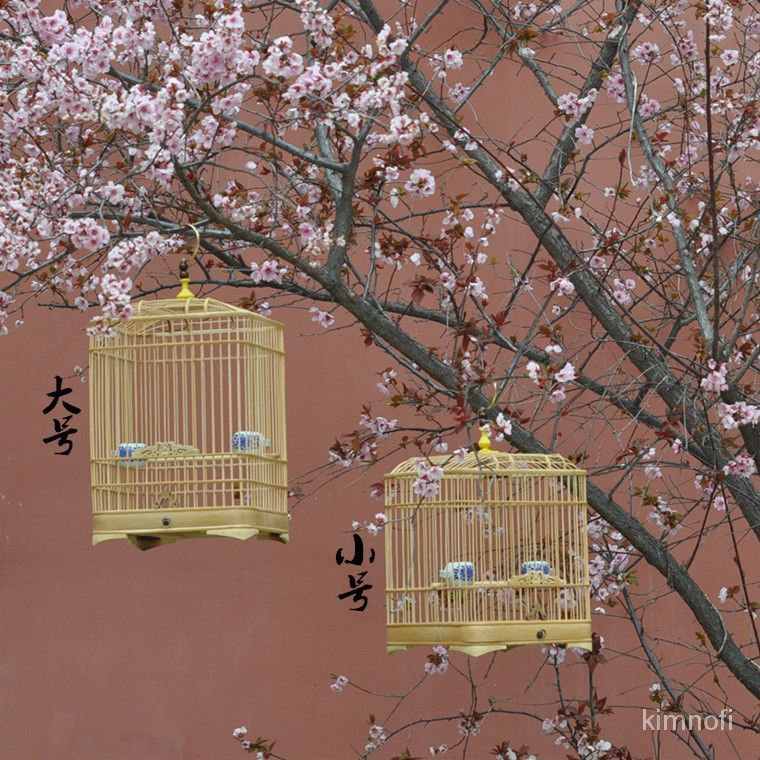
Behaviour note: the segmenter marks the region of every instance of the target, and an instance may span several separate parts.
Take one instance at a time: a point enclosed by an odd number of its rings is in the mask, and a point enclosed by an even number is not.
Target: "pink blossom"
[[[409,179],[405,182],[404,186],[413,198],[418,199],[432,195],[435,191],[435,178],[429,170],[425,169],[415,169],[411,174]]]
[[[424,499],[435,497],[440,491],[439,481],[443,478],[444,472],[442,468],[438,466],[430,465],[424,460],[419,459],[416,463],[418,476],[413,483],[413,490],[416,495]]]
[[[446,69],[458,69],[462,67],[463,63],[463,58],[461,53],[455,49],[449,47],[443,55],[443,64]]]
[[[345,687],[349,682],[348,678],[342,675],[338,675],[334,683],[329,687],[332,691],[337,693],[342,692]]]
[[[288,273],[286,267],[281,267],[276,260],[267,260],[260,268],[261,281],[266,282],[273,282],[281,284],[283,276]]]
[[[497,428],[495,436],[495,440],[498,442],[503,441],[504,439],[512,434],[512,424],[510,419],[500,412],[497,416],[495,424]]]
[[[703,389],[709,392],[718,393],[728,390],[726,379],[727,368],[725,362],[717,368],[716,362],[710,358],[708,366],[711,370],[706,377],[702,379],[700,384]]]
[[[375,435],[379,438],[386,438],[397,426],[397,419],[390,420],[382,416],[373,417],[368,414],[363,413],[360,418],[360,426],[367,428]]]
[[[482,718],[477,719],[473,716],[464,716],[459,722],[457,727],[460,734],[464,736],[474,736],[480,733],[483,720]]]
[[[428,655],[424,667],[425,673],[429,675],[439,674],[443,674],[447,672],[449,666],[448,651],[445,646],[434,646],[432,655]]]
[[[564,662],[566,655],[566,648],[554,645],[551,645],[547,647],[541,647],[541,652],[547,656],[547,661],[552,665],[556,666]]]
[[[536,383],[538,383],[540,378],[541,368],[537,362],[533,361],[529,361],[526,365],[526,369],[528,377]]]
[[[309,311],[310,311],[312,321],[317,322],[322,327],[326,329],[330,327],[335,321],[334,316],[328,312],[320,310],[318,307],[310,307]]]
[[[720,57],[725,66],[729,67],[735,64],[739,61],[739,51],[734,49],[729,49],[722,52]]]
[[[656,63],[661,60],[661,55],[659,47],[657,44],[650,42],[644,42],[636,47],[632,52],[632,59],[638,63],[647,65]]]
[[[729,461],[723,468],[723,472],[727,475],[731,474],[746,478],[748,478],[756,472],[756,466],[753,458],[747,454],[741,454]]]
[[[726,502],[725,498],[721,495],[716,495],[712,500],[711,505],[716,511],[723,512],[726,510]]]
[[[586,125],[585,124],[576,128],[574,132],[576,138],[581,144],[590,145],[593,143],[594,135],[594,130]]]
[[[554,376],[555,380],[560,383],[567,383],[575,380],[577,376],[573,365],[568,361]]]
[[[623,77],[618,71],[608,76],[605,83],[605,88],[608,96],[617,103],[621,104],[625,103],[625,86]]]
[[[642,118],[647,119],[652,118],[661,112],[661,104],[655,99],[644,96],[642,100],[643,102],[639,105],[638,112]]]
[[[458,104],[464,100],[470,92],[470,88],[462,83],[457,83],[448,88],[448,97],[456,104]],[[444,144],[445,147],[452,152],[456,152],[456,148],[452,143]]]
[[[566,277],[562,276],[550,282],[549,286],[551,291],[555,291],[556,290],[559,295],[570,296],[575,292],[575,287],[571,281]]]
[[[465,293],[481,301],[487,301],[487,296],[485,284],[483,282],[479,277],[473,277],[468,282],[465,288]]]
[[[760,423],[760,406],[749,405],[744,402],[739,402],[732,404],[718,403],[718,413],[721,424],[727,430],[735,429],[742,425],[754,425]]]
[[[549,399],[551,403],[560,403],[566,400],[566,390],[564,385],[560,384],[553,387],[549,395]]]

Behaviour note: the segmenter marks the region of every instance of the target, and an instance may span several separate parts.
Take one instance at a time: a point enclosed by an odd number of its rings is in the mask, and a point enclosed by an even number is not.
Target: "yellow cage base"
[[[478,623],[387,624],[387,652],[391,653],[415,646],[430,646],[443,645],[472,656],[477,656],[491,652],[510,649],[519,646],[534,644],[546,645],[559,643],[592,651],[592,633],[590,621],[519,621],[521,622]]]
[[[220,508],[208,509],[199,508],[195,509],[172,509],[108,512],[94,513],[92,545],[109,540],[126,539],[142,551],[187,538],[198,538],[219,536],[243,540],[254,537],[260,540],[275,540],[285,543],[289,542],[289,528],[287,514],[252,509],[230,508]]]

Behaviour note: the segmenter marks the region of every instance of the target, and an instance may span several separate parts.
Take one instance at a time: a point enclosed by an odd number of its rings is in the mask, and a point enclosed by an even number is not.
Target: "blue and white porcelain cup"
[[[254,431],[238,431],[234,433],[232,440],[232,451],[238,451],[259,452],[271,445],[271,440],[265,438],[262,433]]]
[[[459,585],[472,584],[474,580],[474,564],[471,562],[451,562],[438,572],[441,579],[452,585]]]
[[[144,460],[133,460],[132,457],[138,451],[146,447],[146,443],[123,443],[118,444],[118,448],[112,454],[120,459],[119,463],[119,467],[138,468],[144,467],[146,463]]]
[[[551,569],[549,563],[543,560],[537,561],[529,561],[522,563],[520,571],[523,576],[529,572],[538,572],[549,576]]]
[[[135,452],[146,447],[146,443],[120,443],[118,449],[118,456],[121,458],[131,458]]]

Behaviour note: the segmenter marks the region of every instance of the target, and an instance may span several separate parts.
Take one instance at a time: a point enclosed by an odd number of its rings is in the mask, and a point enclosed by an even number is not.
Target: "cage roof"
[[[114,319],[109,321],[110,325],[120,333],[139,333],[154,321],[163,321],[176,319],[205,318],[242,317],[261,324],[281,328],[281,323],[243,308],[211,298],[200,298],[194,297],[186,299],[142,299],[134,304],[134,313],[125,320]]]
[[[532,474],[541,475],[571,475],[585,474],[584,470],[558,454],[511,453],[489,450],[468,452],[462,459],[452,454],[431,456],[425,462],[444,468],[444,477],[489,475],[493,474],[504,475],[512,474],[524,476]],[[409,478],[418,476],[417,465],[421,458],[417,457],[403,462],[393,469],[386,477]]]

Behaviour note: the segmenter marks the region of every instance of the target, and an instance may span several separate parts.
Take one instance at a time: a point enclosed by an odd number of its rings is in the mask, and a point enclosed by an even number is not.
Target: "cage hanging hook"
[[[179,266],[180,282],[180,291],[175,298],[182,299],[189,299],[194,298],[194,294],[190,291],[189,286],[190,279],[188,272],[188,264],[187,260],[183,258],[180,262]],[[188,223],[188,227],[192,229],[195,235],[195,247],[192,253],[192,259],[195,260],[199,253],[201,241],[198,228],[193,223]]]
[[[495,406],[498,396],[498,384],[496,380],[493,383],[494,392],[491,400],[488,406],[482,410],[483,413],[489,410]]]
[[[195,235],[195,247],[193,251],[192,255],[193,261],[197,258],[200,248],[201,242],[200,233],[197,227],[193,223],[188,223],[187,227],[188,226],[192,229]]]

